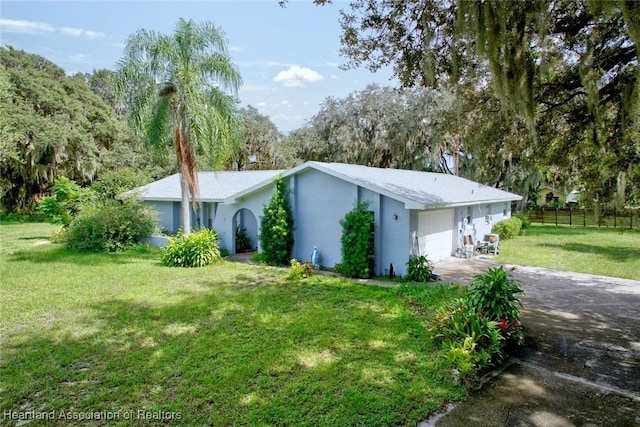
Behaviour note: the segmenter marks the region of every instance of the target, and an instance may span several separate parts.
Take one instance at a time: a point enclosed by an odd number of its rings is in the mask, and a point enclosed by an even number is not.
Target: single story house
[[[374,213],[375,274],[382,274],[392,264],[397,275],[405,275],[407,262],[411,253],[419,253],[434,261],[454,255],[463,245],[463,236],[471,236],[475,243],[492,230],[493,223],[511,217],[511,202],[520,200],[521,196],[451,175],[407,170],[385,169],[338,163],[327,163],[310,161],[289,170],[237,172],[199,172],[199,181],[201,208],[198,213],[192,215],[191,222],[194,226],[213,228],[220,235],[221,243],[231,253],[235,252],[235,229],[245,228],[251,239],[253,247],[259,250],[258,236],[260,220],[273,192],[273,180],[281,175],[290,191],[290,203],[295,223],[293,257],[305,261],[310,259],[313,249],[317,247],[321,265],[331,267],[341,261],[341,219],[361,201],[369,202],[369,210]],[[176,174],[134,190],[145,202],[158,210],[161,227],[170,232],[176,231],[180,226],[180,191],[179,178]]]

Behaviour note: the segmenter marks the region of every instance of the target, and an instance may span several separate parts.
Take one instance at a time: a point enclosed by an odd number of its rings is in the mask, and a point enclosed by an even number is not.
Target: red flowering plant
[[[516,282],[509,276],[513,269],[507,271],[502,267],[488,269],[486,273],[476,276],[472,282],[469,291],[469,302],[478,315],[486,318],[491,321],[497,322],[497,326],[504,339],[503,343],[507,352],[517,351],[523,345],[523,333],[520,321],[522,303],[519,297],[523,292]]]

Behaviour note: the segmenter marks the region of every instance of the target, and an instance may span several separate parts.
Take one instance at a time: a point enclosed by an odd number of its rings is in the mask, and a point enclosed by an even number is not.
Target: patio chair
[[[479,252],[484,253],[492,253],[496,256],[499,252],[499,234],[490,233],[492,234],[485,234],[482,240],[478,242],[478,248]]]

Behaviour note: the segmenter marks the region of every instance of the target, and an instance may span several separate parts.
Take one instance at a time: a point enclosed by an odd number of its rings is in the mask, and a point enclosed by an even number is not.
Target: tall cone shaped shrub
[[[293,235],[294,222],[289,202],[288,192],[281,177],[275,180],[274,188],[274,192],[270,200],[269,205],[264,207],[261,225],[260,242],[263,256],[266,263],[270,265],[288,265],[289,263],[294,242]]]

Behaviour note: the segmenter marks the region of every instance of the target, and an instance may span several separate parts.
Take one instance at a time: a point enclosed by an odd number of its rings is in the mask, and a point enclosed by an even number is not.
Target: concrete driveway
[[[525,293],[522,299],[524,304],[522,321],[527,339],[527,350],[523,356],[515,359],[467,400],[452,409],[440,418],[436,417],[421,424],[443,426],[640,426],[640,281],[630,280],[537,268],[517,266],[512,277],[519,282]],[[435,271],[441,273],[443,281],[467,283],[476,275],[498,265],[487,255],[468,260],[452,258],[436,263]]]

